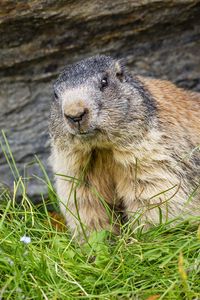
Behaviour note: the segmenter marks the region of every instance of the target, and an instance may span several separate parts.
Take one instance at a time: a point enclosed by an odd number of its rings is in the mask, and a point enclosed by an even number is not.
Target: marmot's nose
[[[88,110],[87,109],[83,109],[83,110],[78,112],[75,114],[70,114],[64,113],[66,119],[72,123],[81,123],[85,117],[88,112]]]

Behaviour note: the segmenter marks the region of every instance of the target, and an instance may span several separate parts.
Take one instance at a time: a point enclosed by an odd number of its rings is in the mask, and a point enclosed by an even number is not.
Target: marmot
[[[50,161],[56,174],[56,187],[60,202],[61,211],[66,218],[68,226],[77,233],[85,227],[88,233],[92,230],[109,229],[118,232],[118,223],[111,219],[117,218],[120,210],[134,224],[139,220],[146,226],[173,218],[200,214],[200,194],[199,190],[200,178],[200,94],[184,90],[167,81],[160,80],[131,75],[131,73],[121,61],[108,56],[100,55],[80,61],[66,67],[60,75],[54,85],[54,101],[51,109],[50,128],[52,151]],[[108,209],[115,211],[112,216],[108,213]]]

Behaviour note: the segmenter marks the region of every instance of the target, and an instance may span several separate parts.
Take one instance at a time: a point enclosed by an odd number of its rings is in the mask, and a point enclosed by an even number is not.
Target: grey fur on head
[[[88,78],[96,75],[103,72],[115,63],[115,61],[112,57],[103,55],[99,55],[97,56],[88,58],[67,66],[60,75],[55,83],[54,88],[56,89],[61,83],[65,82],[68,86],[73,87],[77,85],[77,84],[81,84],[85,82]]]

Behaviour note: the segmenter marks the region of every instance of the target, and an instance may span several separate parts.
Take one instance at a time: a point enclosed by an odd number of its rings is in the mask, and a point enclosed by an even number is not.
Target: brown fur
[[[73,180],[56,175],[56,187],[61,203],[61,209],[66,218],[68,224],[73,231],[80,234],[80,220],[85,225],[88,231],[93,230],[108,229],[119,233],[118,218],[118,212],[122,209],[124,214],[135,223],[139,214],[141,220],[145,225],[159,223],[161,209],[164,221],[179,216],[200,215],[200,194],[198,189],[200,178],[200,157],[198,148],[200,144],[200,95],[178,88],[170,82],[141,77],[138,77],[139,83],[149,96],[155,100],[156,110],[151,123],[146,123],[142,106],[138,115],[139,129],[135,130],[132,124],[127,121],[117,128],[112,123],[113,118],[107,125],[106,137],[101,134],[88,140],[80,139],[70,136],[66,133],[61,121],[57,116],[57,106],[53,104],[51,129],[52,137],[52,154],[50,160],[55,173],[73,177],[79,180]],[[92,103],[88,106],[92,115],[95,108]],[[109,136],[111,125],[114,135]],[[114,113],[110,107],[110,115]],[[91,116],[86,120],[89,124]],[[83,104],[85,97],[82,93]],[[72,97],[73,109],[75,104]],[[195,189],[195,194],[190,198]],[[111,214],[114,208],[115,213]],[[59,131],[54,130],[59,127]]]
[[[156,100],[159,106],[159,114],[160,120],[164,123],[167,128],[168,125],[168,134],[174,136],[174,130],[176,130],[177,138],[183,138],[187,133],[191,139],[192,138],[193,143],[197,145],[200,144],[200,137],[199,139],[200,131],[200,97],[199,93],[191,92],[178,88],[175,85],[168,81],[165,81],[139,77],[139,79],[143,82],[145,86],[150,92]]]

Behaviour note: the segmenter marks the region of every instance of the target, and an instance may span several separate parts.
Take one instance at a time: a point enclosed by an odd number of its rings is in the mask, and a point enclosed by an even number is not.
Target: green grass
[[[123,227],[121,236],[115,236],[105,231],[92,234],[88,242],[81,244],[74,240],[67,230],[58,230],[63,228],[60,224],[57,228],[47,210],[47,202],[56,205],[56,198],[51,184],[44,169],[44,178],[49,190],[49,195],[45,202],[41,195],[41,205],[34,206],[26,194],[26,189],[13,158],[8,145],[2,145],[8,162],[11,166],[15,182],[13,193],[2,189],[0,197],[0,299],[49,299],[53,300],[80,299],[148,299],[152,300],[159,299],[200,299],[200,226],[198,230],[199,218],[191,218],[175,225],[161,224],[146,231],[138,230],[133,233],[130,229],[128,224]],[[31,242],[27,244],[19,240],[25,235],[31,238]],[[18,190],[22,193],[20,204],[16,202]]]

